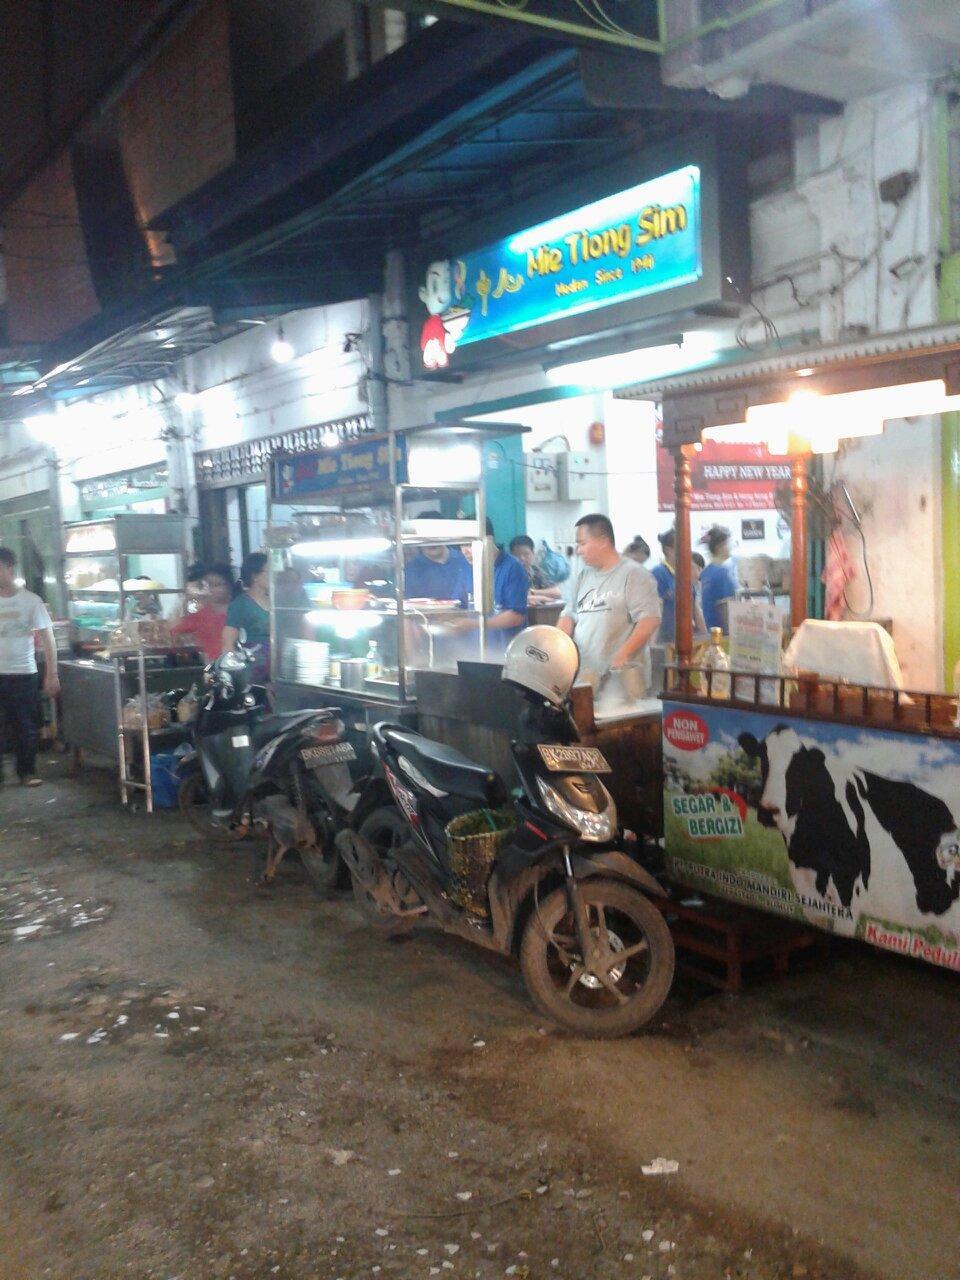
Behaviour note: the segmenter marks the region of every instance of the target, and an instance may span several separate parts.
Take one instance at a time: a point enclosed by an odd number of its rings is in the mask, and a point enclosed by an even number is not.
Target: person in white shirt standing
[[[661,622],[661,604],[653,575],[634,560],[620,555],[616,548],[613,528],[608,517],[598,513],[584,516],[576,522],[576,546],[583,565],[573,578],[570,598],[558,621],[559,628],[574,639],[580,653],[582,677],[592,683],[596,697],[612,675],[631,667],[638,667],[644,691],[648,690],[651,682],[649,643]]]
[[[36,756],[38,735],[36,637],[40,637],[45,658],[44,693],[54,697],[59,691],[56,645],[51,621],[45,605],[37,595],[18,586],[16,582],[16,557],[11,550],[0,546],[0,717],[5,722],[7,737],[16,754],[16,769],[22,785],[37,786],[41,781],[36,772]]]

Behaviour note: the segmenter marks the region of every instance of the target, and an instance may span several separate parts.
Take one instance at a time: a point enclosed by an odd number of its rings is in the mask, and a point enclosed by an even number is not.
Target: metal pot
[[[340,666],[341,672],[341,686],[345,691],[363,691],[366,672],[366,658],[348,658],[341,660]]]

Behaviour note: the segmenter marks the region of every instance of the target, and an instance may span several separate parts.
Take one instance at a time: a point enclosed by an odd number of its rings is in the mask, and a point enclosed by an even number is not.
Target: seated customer
[[[526,534],[514,536],[509,545],[509,554],[518,560],[525,570],[529,580],[529,603],[533,605],[559,601],[563,598],[560,588],[545,577],[542,570],[536,563],[534,540]]]

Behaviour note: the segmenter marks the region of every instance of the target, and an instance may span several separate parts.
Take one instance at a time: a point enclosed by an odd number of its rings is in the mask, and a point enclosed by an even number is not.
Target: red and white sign
[[[692,511],[765,511],[775,509],[775,491],[781,486],[790,482],[790,463],[788,459],[771,456],[764,445],[728,444],[706,441],[692,459]],[[674,507],[674,464],[672,454],[658,443],[657,452],[658,507],[661,512],[672,511]]]
[[[663,736],[673,746],[682,751],[697,751],[706,746],[710,739],[709,727],[704,719],[691,710],[671,711],[663,720]]]

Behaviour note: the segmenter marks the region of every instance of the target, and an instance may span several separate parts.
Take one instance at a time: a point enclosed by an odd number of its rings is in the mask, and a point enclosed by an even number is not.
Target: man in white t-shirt
[[[649,572],[634,560],[621,556],[616,549],[612,524],[606,516],[598,513],[582,517],[576,524],[576,545],[583,567],[573,576],[569,600],[558,621],[558,626],[575,640],[580,653],[582,676],[593,684],[596,695],[611,674],[633,666],[639,666],[644,687],[648,689],[650,684],[649,642],[660,624],[661,606],[655,580]]]
[[[56,646],[51,621],[45,605],[38,596],[19,587],[16,582],[16,556],[8,549],[0,546],[0,716],[5,724],[8,743],[16,754],[16,769],[22,785],[37,786],[41,781],[35,769],[38,734],[36,636],[41,638],[45,658],[44,693],[54,697],[59,691]]]

